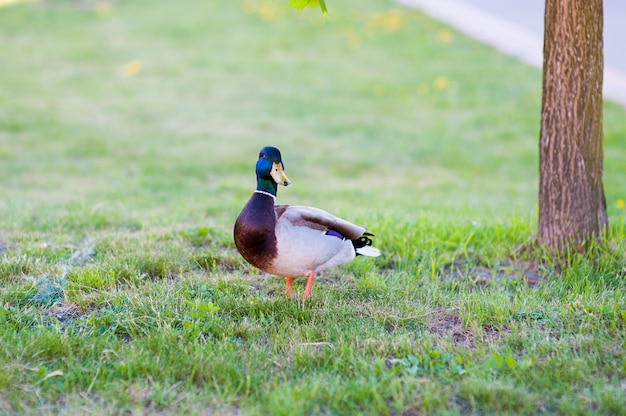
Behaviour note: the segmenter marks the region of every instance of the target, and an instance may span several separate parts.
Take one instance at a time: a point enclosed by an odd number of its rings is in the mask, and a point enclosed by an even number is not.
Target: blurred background
[[[532,219],[536,216],[541,72],[468,38],[419,11],[388,0],[338,0],[329,2],[329,15],[323,16],[318,9],[293,10],[280,0],[203,1],[48,1],[22,3],[0,8],[0,86],[0,218],[4,230],[114,227],[128,230],[202,222],[228,228],[255,185],[253,169],[260,147],[271,144],[280,147],[292,186],[279,189],[279,202],[315,205],[357,219],[387,218],[411,222],[417,217],[501,220],[517,215]],[[623,108],[607,102],[605,113],[605,183],[611,218],[623,218],[626,195],[626,115]]]

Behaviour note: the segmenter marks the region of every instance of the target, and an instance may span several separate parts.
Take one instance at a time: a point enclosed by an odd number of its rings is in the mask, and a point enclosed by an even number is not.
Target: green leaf
[[[213,314],[217,313],[220,309],[220,307],[216,305],[215,305],[211,302],[203,302],[199,304],[197,308],[199,312],[204,312],[208,314]]]
[[[517,363],[515,359],[510,355],[506,355],[504,359],[506,364],[508,368],[512,370],[516,369],[517,365]]]
[[[289,0],[289,6],[294,8],[301,9],[305,8],[307,6],[314,8],[320,6],[321,10],[324,15],[327,14],[327,9],[325,4],[325,0]]]
[[[486,369],[493,370],[497,370],[501,368],[503,364],[503,360],[501,355],[497,353],[492,353],[490,357],[485,361],[483,365]]]
[[[323,14],[326,15],[328,12],[325,4],[325,0],[319,0],[320,7]]]
[[[309,0],[289,0],[289,6],[295,8],[299,9],[303,9],[305,7],[309,4]]]
[[[202,319],[215,314],[220,311],[220,307],[216,305],[211,302],[204,302],[200,299],[194,299],[194,301],[185,301],[186,304],[194,309],[191,313],[191,319]]]

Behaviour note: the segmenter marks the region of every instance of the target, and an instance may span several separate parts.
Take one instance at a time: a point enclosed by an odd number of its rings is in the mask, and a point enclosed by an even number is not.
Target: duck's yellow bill
[[[286,176],[283,170],[282,164],[280,163],[273,163],[272,168],[270,174],[276,183],[279,184],[286,186],[290,184],[290,181]]]

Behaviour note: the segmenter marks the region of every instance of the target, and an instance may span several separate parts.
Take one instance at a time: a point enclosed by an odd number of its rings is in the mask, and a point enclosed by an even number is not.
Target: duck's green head
[[[279,149],[271,146],[266,146],[259,152],[259,159],[256,164],[257,186],[257,190],[259,190],[271,193],[272,195],[276,195],[277,189],[277,183],[286,186],[290,183],[284,172],[284,167]]]

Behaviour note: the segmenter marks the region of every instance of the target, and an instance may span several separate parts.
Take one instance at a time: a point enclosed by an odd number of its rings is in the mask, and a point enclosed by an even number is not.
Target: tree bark
[[[545,17],[542,110],[540,140],[540,171],[538,243],[550,249],[558,251],[570,247],[576,248],[596,239],[602,239],[608,229],[608,222],[603,185],[603,109],[602,90],[604,61],[603,56],[603,9],[602,0],[545,0]]]

